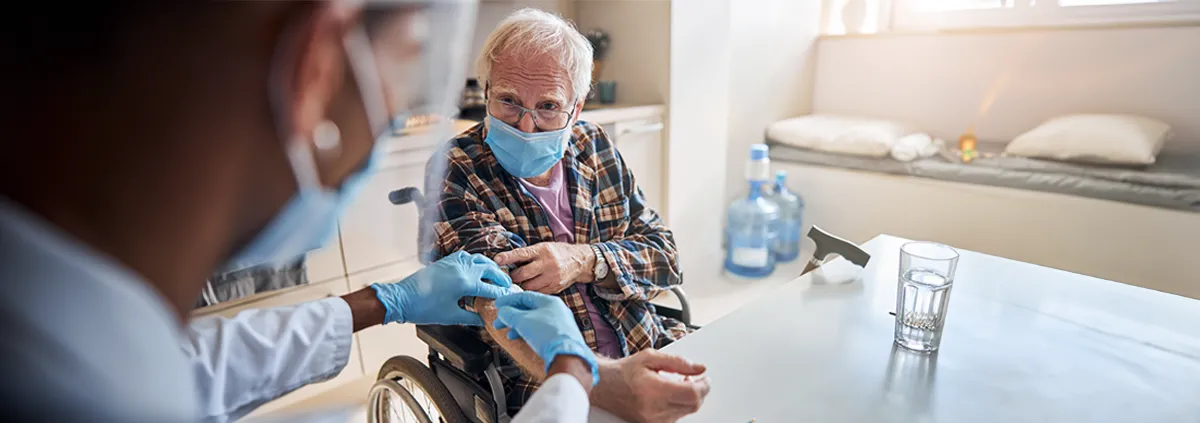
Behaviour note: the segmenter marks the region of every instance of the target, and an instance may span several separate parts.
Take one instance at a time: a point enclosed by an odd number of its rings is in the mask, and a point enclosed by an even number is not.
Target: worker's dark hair
[[[113,53],[119,32],[134,15],[135,11],[150,2],[133,0],[112,0],[104,1],[78,0],[74,1],[45,1],[25,2],[14,7],[0,30],[3,34],[3,49],[1,53],[7,69],[0,72],[15,73],[19,76],[37,76],[46,77],[63,72],[79,70],[102,62]],[[168,3],[176,0],[161,0]]]

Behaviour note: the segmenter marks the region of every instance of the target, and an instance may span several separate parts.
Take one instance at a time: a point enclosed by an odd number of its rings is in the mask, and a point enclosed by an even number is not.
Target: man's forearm
[[[547,377],[551,377],[557,374],[568,374],[577,380],[586,393],[590,394],[593,390],[592,379],[592,373],[588,363],[581,357],[570,355],[558,355],[549,367]]]
[[[477,298],[473,306],[484,322],[484,326],[489,334],[500,346],[525,372],[530,377],[540,382],[547,378],[544,361],[524,342],[520,340],[511,340],[506,337],[508,329],[500,330],[495,329],[492,325],[496,317],[496,310],[491,299]],[[623,379],[620,374],[619,364],[615,361],[601,356],[597,356],[600,380],[593,390],[590,381],[591,375],[590,371],[575,377],[581,378],[581,383],[589,393],[592,402],[599,406],[603,404],[615,405],[622,402],[621,398],[628,397],[625,393],[628,389],[623,384]],[[555,367],[560,360],[556,360],[551,367],[551,373],[555,372]],[[601,392],[605,392],[604,396],[610,398],[599,398]],[[601,406],[606,409],[612,410],[612,408]],[[588,370],[585,365],[583,369]]]
[[[383,323],[386,313],[386,308],[379,299],[374,289],[368,287],[364,289],[347,294],[340,297],[350,306],[353,323],[353,331],[357,332],[366,328]]]
[[[599,366],[598,370],[600,382],[596,386],[589,394],[589,399],[592,405],[611,412],[628,420],[630,415],[626,413],[635,409],[631,387],[625,383],[625,379],[621,372],[620,364],[615,360],[603,357],[598,357]]]
[[[510,356],[527,375],[540,382],[546,380],[545,363],[525,342],[518,340],[511,340],[507,338],[508,329],[497,330],[492,326],[496,318],[497,312],[492,299],[476,298],[474,305],[475,310],[481,317],[483,321],[483,326],[494,341],[500,346],[502,350]]]

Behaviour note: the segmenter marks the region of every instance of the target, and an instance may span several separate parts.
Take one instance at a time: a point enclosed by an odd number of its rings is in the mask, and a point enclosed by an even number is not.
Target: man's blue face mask
[[[566,135],[570,125],[556,131],[530,133],[524,132],[488,114],[488,132],[484,140],[490,147],[501,166],[512,175],[521,178],[528,178],[543,174],[563,158],[566,144]]]

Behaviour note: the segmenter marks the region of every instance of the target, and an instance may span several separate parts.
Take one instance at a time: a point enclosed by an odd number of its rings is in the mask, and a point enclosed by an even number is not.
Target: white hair
[[[540,54],[549,54],[556,57],[563,68],[568,74],[576,101],[582,101],[590,91],[593,63],[593,50],[590,43],[573,25],[557,15],[533,8],[524,8],[511,14],[498,24],[497,28],[489,35],[476,62],[476,68],[479,81],[483,83],[489,80],[490,73],[498,58],[507,54],[517,54],[533,56]]]

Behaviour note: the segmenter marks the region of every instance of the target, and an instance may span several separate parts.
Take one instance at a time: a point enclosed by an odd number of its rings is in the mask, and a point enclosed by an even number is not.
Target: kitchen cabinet
[[[328,241],[328,245],[320,249],[308,253],[305,258],[305,268],[307,278],[310,284],[322,282],[344,277],[346,273],[343,261],[342,252],[340,242],[340,237],[335,234],[334,238]]]
[[[366,181],[362,190],[342,215],[339,222],[346,274],[352,276],[360,272],[389,264],[417,258],[418,209],[415,204],[393,205],[388,198],[389,192],[406,187],[423,187],[425,163],[432,154],[433,149],[396,152],[384,158],[384,167]]]
[[[615,143],[623,159],[632,172],[637,183],[641,188],[647,203],[650,207],[661,214],[665,196],[663,183],[664,177],[663,131],[665,127],[660,117],[644,118],[616,122],[614,126],[615,134]]]

